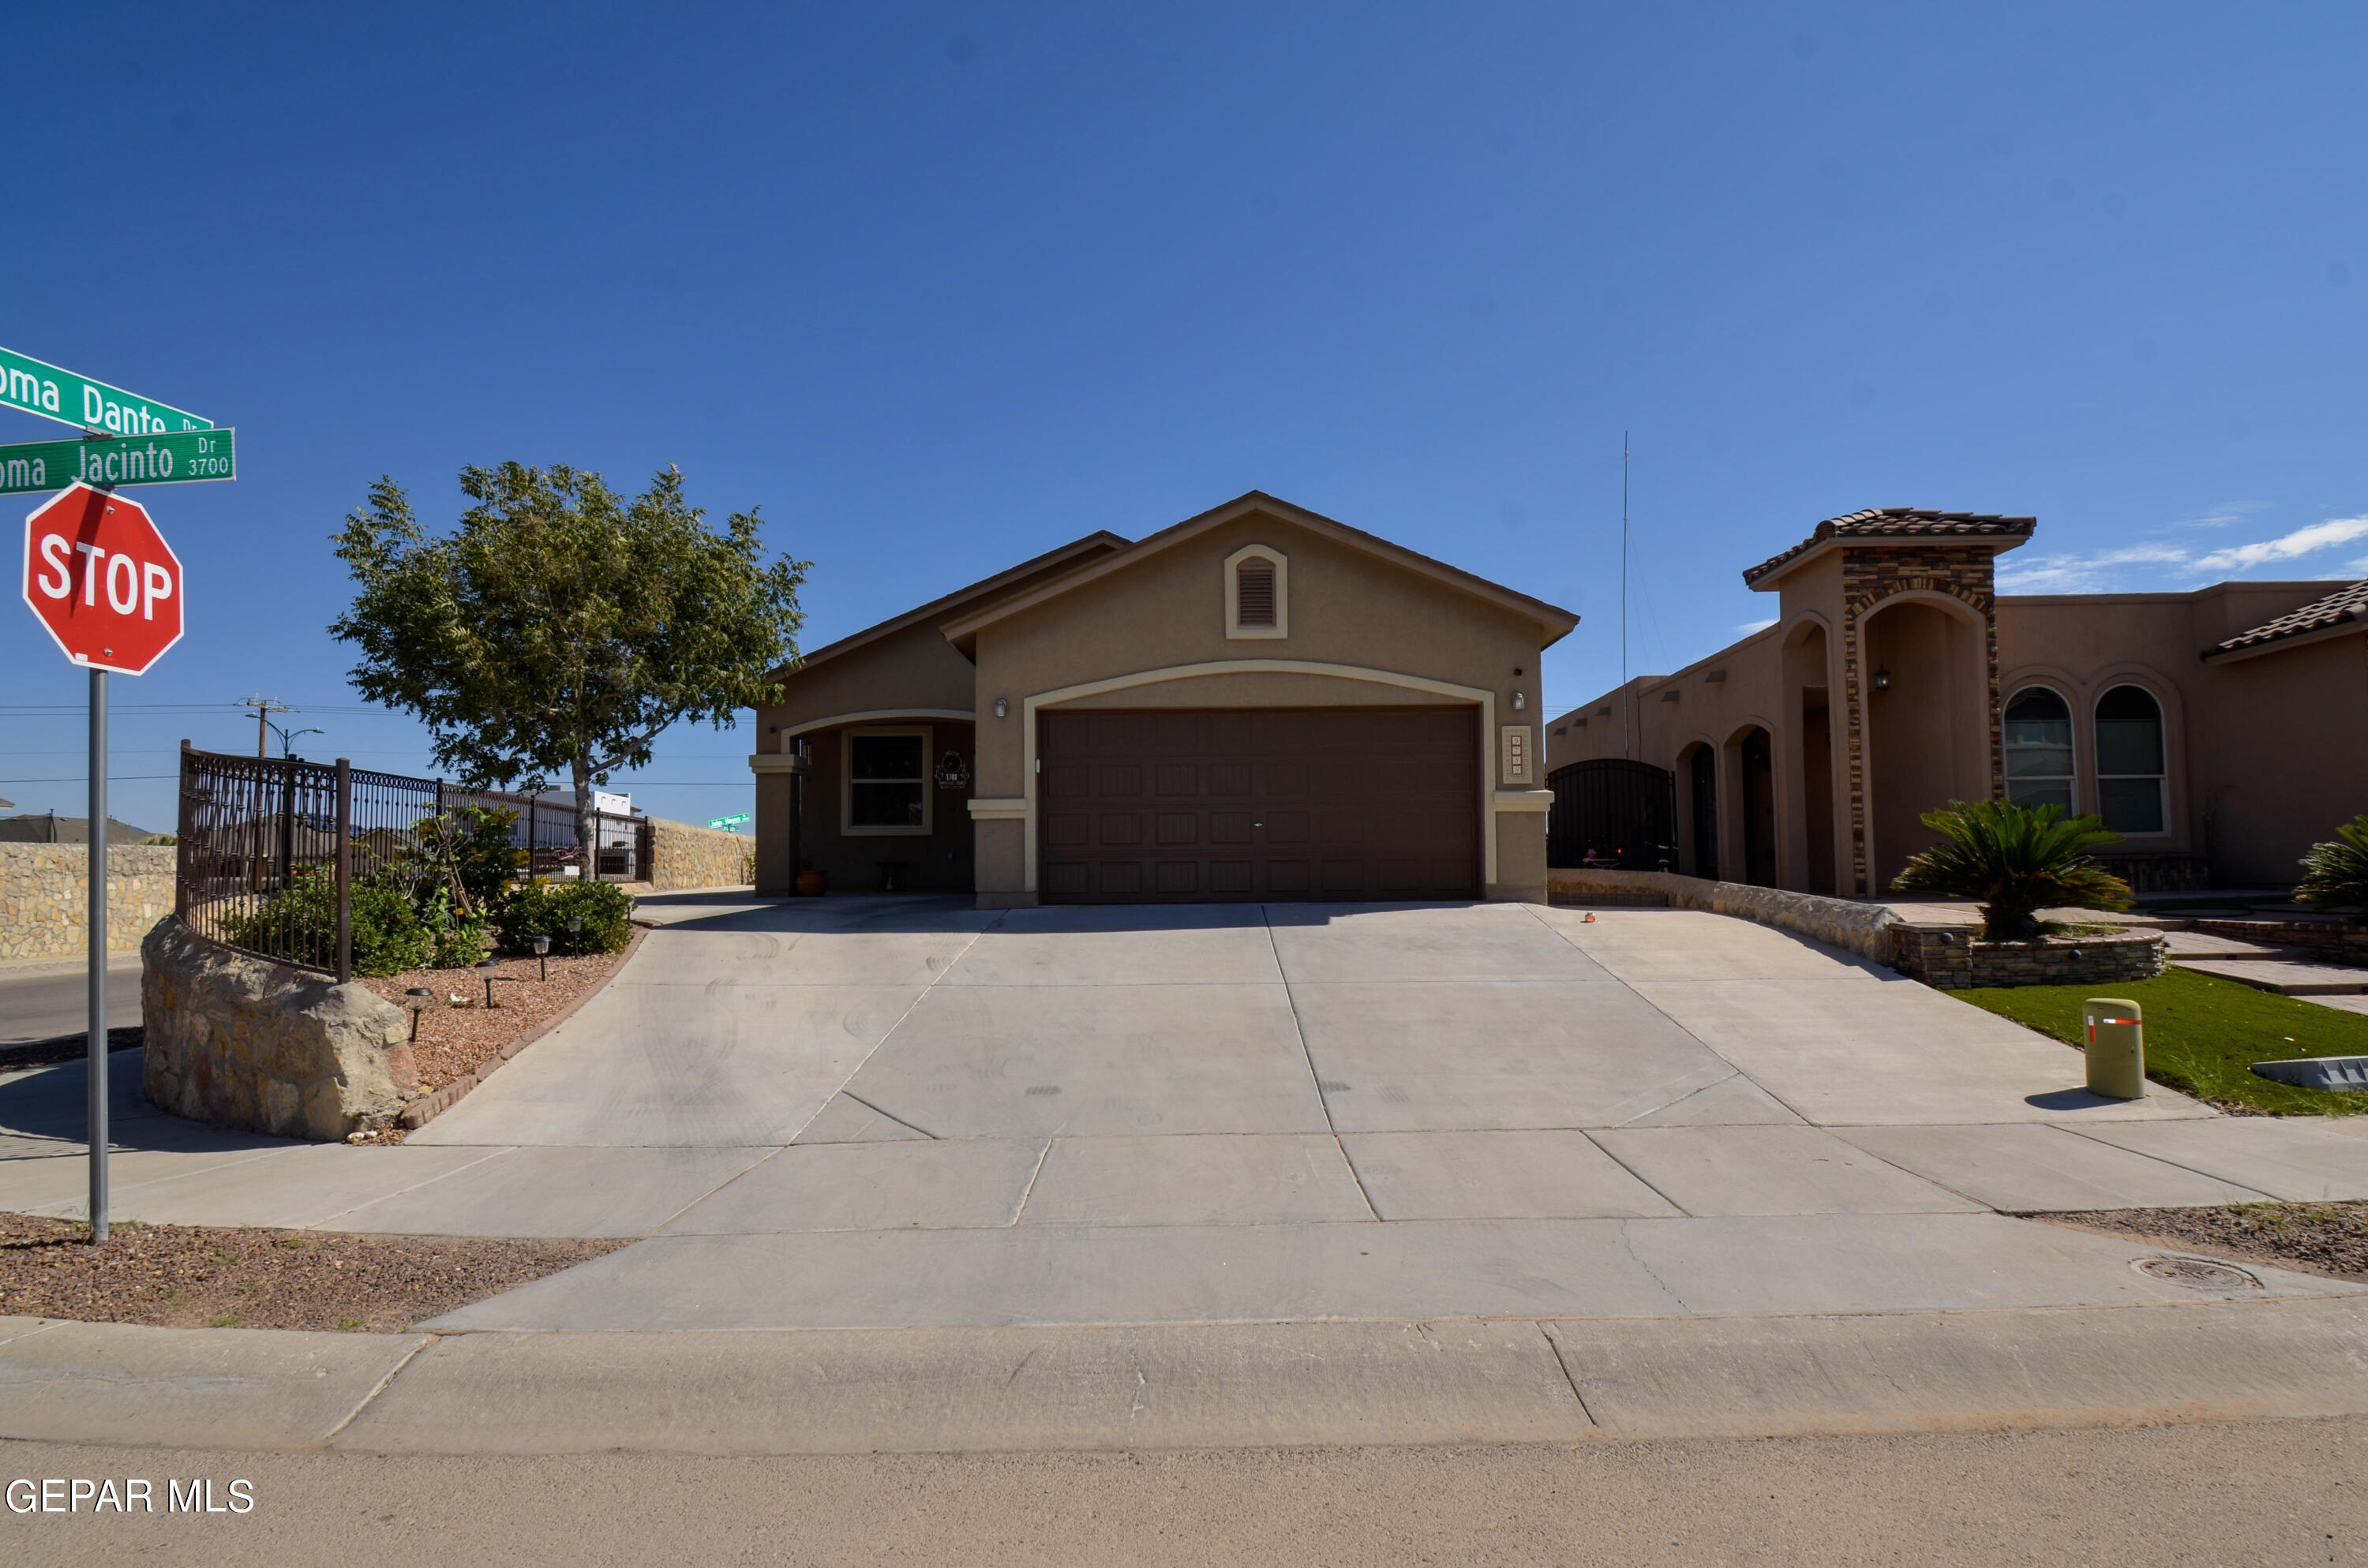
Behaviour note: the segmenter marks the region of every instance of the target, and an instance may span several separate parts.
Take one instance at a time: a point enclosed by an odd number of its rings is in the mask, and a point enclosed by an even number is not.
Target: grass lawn
[[[2265,1079],[2248,1071],[2254,1062],[2301,1056],[2368,1055],[2368,1017],[2266,992],[2174,966],[2157,979],[2088,986],[2056,985],[1972,989],[1948,994],[2079,1046],[2085,1044],[2082,1005],[2089,996],[2123,997],[2138,1002],[2145,1020],[2147,1077],[2199,1097],[2280,1115],[2346,1115],[2368,1113],[2368,1093],[2306,1089]]]

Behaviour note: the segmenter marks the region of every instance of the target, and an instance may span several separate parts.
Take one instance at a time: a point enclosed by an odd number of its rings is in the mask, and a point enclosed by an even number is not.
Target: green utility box
[[[2107,1097],[2131,1100],[2146,1096],[2142,1012],[2136,1001],[2119,998],[2090,998],[2085,1001],[2087,1086],[2090,1092]]]

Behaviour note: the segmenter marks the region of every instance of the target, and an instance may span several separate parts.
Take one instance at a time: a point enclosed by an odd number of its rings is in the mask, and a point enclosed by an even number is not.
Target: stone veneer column
[[[1861,623],[1885,599],[1903,591],[1920,590],[1949,594],[1977,612],[1983,624],[1991,799],[2004,796],[2001,703],[1995,608],[1994,551],[1989,546],[1926,544],[1848,548],[1842,555],[1844,725],[1847,740],[1847,782],[1853,882],[1858,898],[1873,897],[1884,891],[1869,887],[1866,737],[1861,684]]]

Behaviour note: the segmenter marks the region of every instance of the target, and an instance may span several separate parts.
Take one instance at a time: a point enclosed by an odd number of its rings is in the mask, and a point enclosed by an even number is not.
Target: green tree
[[[646,765],[657,735],[683,718],[730,728],[736,710],[776,699],[766,674],[795,656],[806,562],[782,558],[765,563],[756,510],[733,514],[721,532],[685,501],[679,470],[661,471],[647,492],[626,502],[592,472],[509,464],[462,470],[460,487],[471,502],[452,533],[430,538],[418,525],[404,489],[382,477],[336,538],[359,587],[353,605],[329,630],[362,653],[349,678],[367,699],[416,714],[430,727],[435,760],[473,787],[539,789],[564,776],[575,789],[577,845],[590,861],[593,789],[619,769]]]
[[[2034,912],[2040,908],[2123,909],[2132,903],[2130,887],[2090,859],[2089,851],[2121,840],[2094,815],[2067,817],[2057,805],[2029,807],[2004,801],[1952,801],[1944,809],[1921,814],[1923,824],[1945,835],[1941,843],[1914,857],[1891,886],[1895,892],[1933,893],[1981,903],[1986,940],[2015,940],[2035,934]]]
[[[2354,920],[2368,920],[2368,814],[2362,814],[2352,822],[2336,826],[2337,840],[2314,844],[2300,861],[2307,875],[2295,892],[2296,900],[2328,909],[2354,908]]]

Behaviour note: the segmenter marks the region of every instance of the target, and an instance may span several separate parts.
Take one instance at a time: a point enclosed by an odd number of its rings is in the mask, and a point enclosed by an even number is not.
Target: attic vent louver
[[[1254,557],[1242,561],[1236,567],[1236,593],[1237,624],[1243,627],[1273,627],[1276,623],[1276,584],[1275,568],[1272,562]]]

